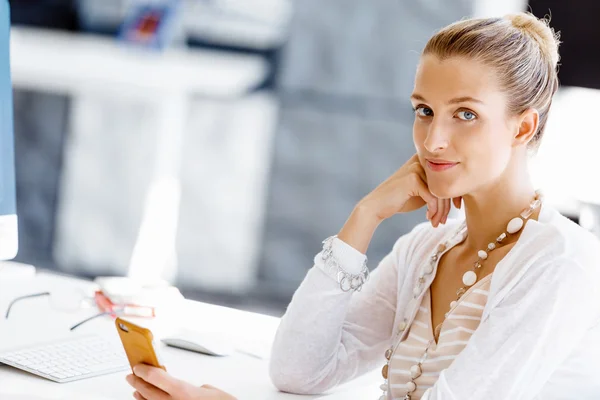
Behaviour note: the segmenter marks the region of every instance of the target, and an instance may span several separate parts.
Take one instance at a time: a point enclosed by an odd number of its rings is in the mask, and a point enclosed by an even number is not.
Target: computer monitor
[[[16,203],[16,194],[14,148],[13,113],[12,89],[10,69],[9,48],[10,26],[10,13],[8,0],[0,0],[0,260],[7,260],[12,259],[16,256],[18,249],[18,229]]]

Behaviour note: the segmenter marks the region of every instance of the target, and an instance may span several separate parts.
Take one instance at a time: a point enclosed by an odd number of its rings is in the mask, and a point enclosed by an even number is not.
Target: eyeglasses
[[[81,321],[70,327],[71,331],[88,322],[102,316],[109,315],[115,319],[117,315],[135,317],[142,317],[151,318],[155,316],[153,307],[148,307],[130,304],[116,306],[100,291],[96,291],[92,302],[102,311]],[[48,297],[53,308],[63,311],[76,311],[81,309],[86,300],[92,300],[82,292],[76,291],[63,291],[57,292],[41,292],[17,297],[10,302],[5,315],[5,319],[8,319],[12,308],[14,304],[22,300],[40,297]]]

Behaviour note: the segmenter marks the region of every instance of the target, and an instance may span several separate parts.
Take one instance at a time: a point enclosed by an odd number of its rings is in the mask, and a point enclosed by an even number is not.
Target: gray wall
[[[278,93],[281,106],[278,128],[274,139],[261,254],[259,258],[259,284],[255,294],[262,296],[279,295],[287,301],[312,265],[312,259],[324,238],[338,231],[356,203],[379,183],[401,166],[414,151],[411,128],[413,116],[408,99],[419,54],[427,39],[438,28],[472,13],[472,0],[458,1],[424,0],[409,2],[342,0],[305,0],[296,2],[290,40],[283,51]],[[15,98],[18,198],[21,235],[20,259],[40,265],[52,264],[56,205],[67,200],[58,197],[63,158],[62,152],[68,125],[69,99],[41,94],[16,93]],[[381,226],[377,232],[368,254],[371,268],[388,252],[396,239],[424,218],[424,212],[395,217]]]
[[[404,163],[414,152],[412,137],[412,112],[409,100],[418,57],[427,40],[436,29],[472,13],[474,0],[458,1],[426,0],[407,2],[348,0],[303,0],[296,2],[290,42],[284,51],[280,89],[282,111],[280,125],[276,137],[260,276],[264,288],[286,296],[292,293],[304,277],[324,238],[338,231],[357,202]],[[379,228],[368,252],[371,269],[389,251],[396,239],[424,219],[424,212],[393,217]]]

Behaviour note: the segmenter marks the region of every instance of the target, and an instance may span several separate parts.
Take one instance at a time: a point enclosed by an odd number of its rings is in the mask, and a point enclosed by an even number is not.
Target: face
[[[428,55],[422,57],[417,70],[414,89],[411,100],[415,113],[413,136],[420,162],[426,172],[429,189],[437,198],[449,198],[461,196],[475,191],[480,187],[491,184],[500,178],[510,162],[515,138],[516,122],[507,117],[507,97],[500,89],[493,70],[485,65],[473,60],[455,57],[440,61],[436,56]]]

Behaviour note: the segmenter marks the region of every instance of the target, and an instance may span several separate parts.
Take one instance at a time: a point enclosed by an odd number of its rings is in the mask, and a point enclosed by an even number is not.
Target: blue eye
[[[459,118],[466,121],[470,121],[476,119],[476,115],[472,112],[468,111],[461,111],[457,114]]]
[[[429,108],[423,106],[419,106],[413,109],[418,116],[424,117],[428,117],[433,115],[433,111]]]

